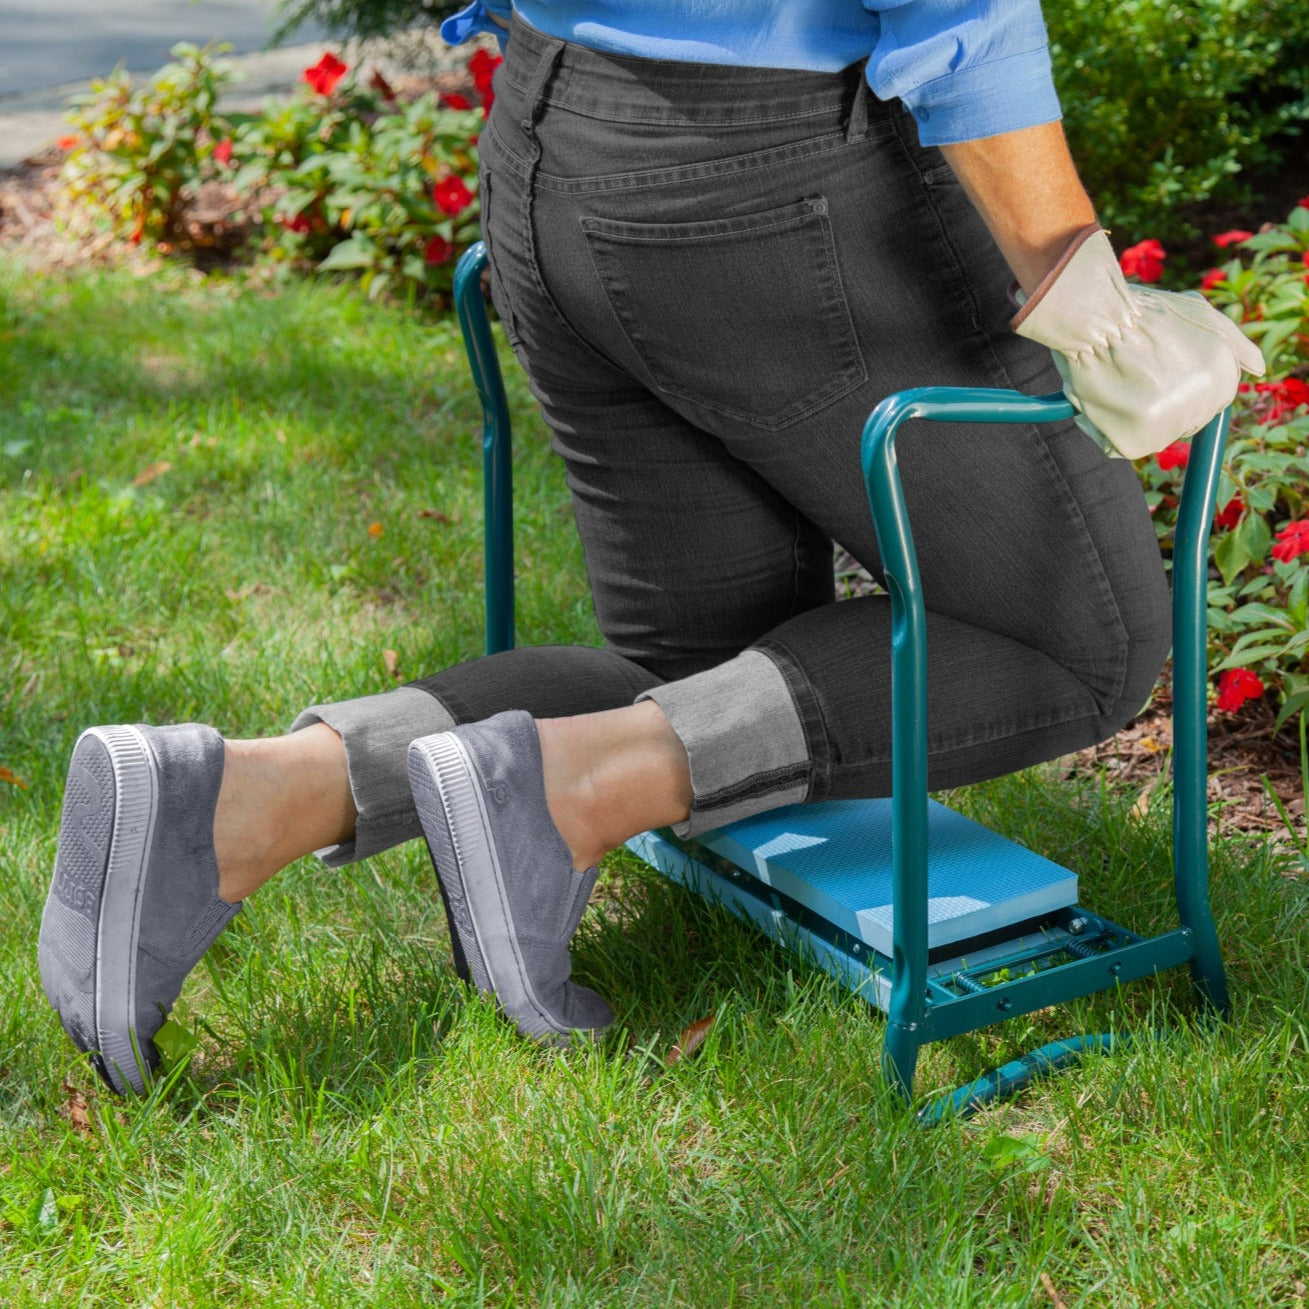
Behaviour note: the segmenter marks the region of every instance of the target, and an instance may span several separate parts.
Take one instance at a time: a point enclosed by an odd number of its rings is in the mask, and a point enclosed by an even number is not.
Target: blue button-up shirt
[[[442,25],[442,36],[457,45],[478,32],[493,31],[503,42],[510,9],[544,33],[606,52],[690,62],[834,71],[866,58],[868,83],[879,99],[899,98],[916,119],[922,144],[939,145],[974,139],[1056,120],[1062,115],[1052,80],[1045,28],[1038,0],[477,0]]]

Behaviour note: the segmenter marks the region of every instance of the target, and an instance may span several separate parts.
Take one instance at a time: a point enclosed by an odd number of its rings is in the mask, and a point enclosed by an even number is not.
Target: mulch
[[[1262,700],[1249,702],[1236,714],[1213,712],[1207,718],[1208,756],[1207,798],[1211,807],[1210,832],[1216,835],[1266,835],[1288,845],[1292,837],[1268,794],[1269,787],[1279,799],[1296,832],[1295,840],[1302,851],[1306,844],[1305,804],[1296,720],[1291,718],[1274,737],[1275,708]],[[1062,760],[1068,778],[1103,771],[1113,784],[1138,791],[1137,805],[1144,808],[1159,781],[1169,776],[1173,735],[1170,669],[1166,668],[1148,708],[1110,739]]]
[[[1211,832],[1268,836],[1286,844],[1292,839],[1268,794],[1269,787],[1278,796],[1294,827],[1300,849],[1306,846],[1306,817],[1297,731],[1294,719],[1274,736],[1275,707],[1258,699],[1231,715],[1213,712],[1208,719],[1209,766],[1208,797],[1212,807]],[[56,227],[54,198],[62,157],[56,149],[35,156],[16,169],[0,170],[0,247],[19,251],[33,267],[68,268],[99,259],[127,262],[144,273],[159,265],[159,257],[105,237],[89,245],[72,241]],[[1067,777],[1105,774],[1114,785],[1137,790],[1139,804],[1146,805],[1159,781],[1168,775],[1172,741],[1170,669],[1165,668],[1149,708],[1107,741],[1060,760]],[[193,256],[215,248],[215,235],[224,236],[222,224],[231,221],[233,198],[217,191],[200,197],[194,213]],[[835,566],[853,594],[868,593],[872,583],[850,558],[838,551]]]
[[[42,266],[70,267],[78,256],[85,259],[87,255],[56,231],[54,225],[54,195],[62,158],[60,151],[50,149],[35,155],[16,168],[0,170],[0,247],[20,250]]]

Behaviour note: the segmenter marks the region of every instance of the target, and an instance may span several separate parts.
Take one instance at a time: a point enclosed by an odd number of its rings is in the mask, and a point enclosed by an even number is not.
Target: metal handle
[[[895,454],[895,434],[907,419],[982,423],[1062,421],[1074,415],[1073,405],[1062,394],[1029,396],[1014,391],[928,386],[888,396],[870,415],[862,437],[862,467],[892,609],[892,741],[893,973],[887,1037],[887,1074],[908,1096],[924,1017],[927,958],[927,705],[925,612],[919,571]],[[1221,1008],[1227,1000],[1208,901],[1204,790],[1207,767],[1204,716],[1207,549],[1227,420],[1226,412],[1215,417],[1195,439],[1182,493],[1174,555],[1175,878],[1181,923],[1196,935],[1197,956],[1192,973],[1205,996]]]

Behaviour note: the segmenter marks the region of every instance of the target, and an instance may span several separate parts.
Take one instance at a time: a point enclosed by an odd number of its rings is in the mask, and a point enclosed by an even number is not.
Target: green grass
[[[882,1021],[816,973],[625,857],[614,857],[575,947],[578,975],[615,1001],[620,1030],[595,1049],[561,1056],[524,1045],[457,983],[426,853],[408,846],[341,873],[303,861],[256,896],[188,983],[179,1014],[201,1039],[192,1061],[144,1102],[115,1101],[65,1039],[39,990],[34,945],[53,855],[64,765],[78,730],[92,722],[203,718],[230,735],[278,732],[309,701],[386,689],[386,648],[408,677],[478,653],[482,637],[477,409],[454,331],[316,284],[269,297],[232,285],[88,273],[55,280],[0,263],[0,761],[28,786],[0,782],[0,1297],[4,1305],[1029,1305],[1297,1305],[1309,1275],[1309,887],[1258,845],[1218,842],[1214,894],[1237,1010],[1228,1026],[1196,1026],[1185,977],[1171,976],[930,1048],[921,1061],[922,1089],[951,1087],[1039,1041],[1076,1031],[1131,1030],[1143,1038],[966,1122],[923,1131],[888,1096],[878,1071]],[[1135,928],[1169,921],[1167,806],[1129,820],[1130,797],[1034,771],[959,795],[963,807],[1080,871],[1087,902]],[[516,377],[520,632],[533,641],[596,642],[561,474]],[[662,1057],[687,1022],[718,1015],[699,1055],[665,1071]]]

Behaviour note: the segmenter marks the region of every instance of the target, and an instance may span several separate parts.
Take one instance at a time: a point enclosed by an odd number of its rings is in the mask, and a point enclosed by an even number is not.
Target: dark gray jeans
[[[491,254],[494,300],[564,460],[605,650],[541,647],[476,660],[386,696],[309,709],[295,725],[323,719],[343,733],[362,819],[345,860],[418,833],[403,776],[408,738],[513,707],[544,717],[617,707],[644,693],[658,702],[689,750],[694,794],[691,833],[787,802],[890,792],[889,599],[834,600],[831,542],[838,541],[877,577],[881,569],[858,460],[865,417],[890,391],[937,383],[1058,391],[1048,353],[1007,330],[1009,271],[939,152],[919,147],[911,118],[867,94],[858,68],[832,75],[608,57],[515,25],[480,142],[482,225]],[[928,609],[930,786],[952,787],[1018,769],[1105,739],[1144,704],[1170,643],[1168,594],[1154,531],[1132,466],[1109,458],[1073,426],[909,425],[897,443]]]

